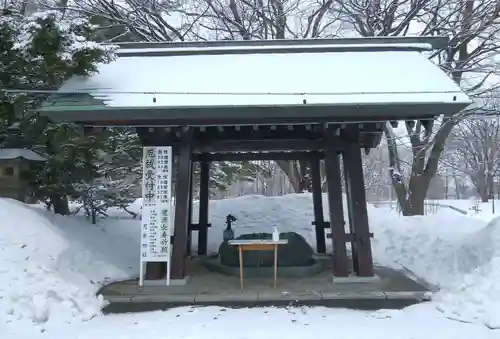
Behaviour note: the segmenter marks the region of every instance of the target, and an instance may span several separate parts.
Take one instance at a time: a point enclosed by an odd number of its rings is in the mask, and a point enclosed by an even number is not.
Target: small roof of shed
[[[46,159],[39,154],[33,151],[28,149],[6,148],[0,148],[0,161],[3,160],[12,160],[20,158],[22,158],[29,161],[46,161]]]
[[[314,121],[335,121],[346,118],[382,116],[388,119],[411,118],[416,114],[422,117],[456,113],[470,104],[470,100],[452,80],[422,53],[443,46],[444,38],[373,38],[361,39],[239,41],[194,42],[190,43],[128,43],[120,46],[118,59],[112,63],[99,65],[97,74],[87,77],[75,77],[66,82],[42,108],[40,112],[56,121],[91,122],[113,120],[139,121],[144,120],[160,120],[175,123],[193,123],[247,120],[290,121],[294,119]]]

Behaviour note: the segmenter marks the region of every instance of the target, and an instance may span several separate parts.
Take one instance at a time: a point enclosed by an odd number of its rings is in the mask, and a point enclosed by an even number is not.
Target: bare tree
[[[363,155],[364,182],[368,201],[379,201],[388,200],[390,197],[392,186],[390,179],[386,174],[388,170],[388,157],[386,145],[381,144],[380,146],[374,149],[368,154]]]
[[[483,202],[487,202],[490,197],[494,194],[494,179],[498,174],[498,165],[500,162],[500,119],[471,119],[463,121],[454,128],[447,143],[448,145],[444,158],[448,165],[465,174],[471,181],[476,189],[478,194]]]
[[[463,0],[350,0],[340,2],[340,11],[342,19],[361,36],[399,36],[409,34],[426,36],[443,35],[450,36],[451,40],[448,46],[432,55],[430,59],[437,63],[449,74],[451,78],[472,96],[484,94],[486,81],[497,68],[493,57],[500,48],[498,37],[500,10],[500,2],[496,0],[485,0],[479,1]],[[434,121],[406,121],[405,126],[413,154],[409,178],[403,177],[396,136],[391,125],[387,123],[385,129],[390,159],[390,174],[403,215],[416,215],[424,213],[424,202],[429,186],[437,171],[440,157],[444,149],[444,145],[454,126],[471,112],[465,111],[460,114],[435,126]]]
[[[294,0],[285,1],[269,0],[187,0],[183,1],[165,0],[73,0],[69,9],[105,19],[109,24],[123,27],[123,34],[133,34],[136,39],[146,41],[198,40],[211,39],[248,39],[324,38],[341,35],[382,36],[394,36],[410,34],[430,35],[446,35],[452,37],[449,46],[431,56],[455,81],[472,94],[478,95],[490,73],[494,71],[496,65],[489,64],[498,49],[498,22],[500,14],[500,2],[493,0],[474,1],[470,0]],[[385,129],[389,151],[390,170],[394,175],[392,179],[399,202],[405,215],[422,214],[425,196],[431,181],[437,172],[439,161],[446,139],[463,114],[437,126],[431,121],[409,121],[405,123],[413,154],[409,177],[402,176],[401,159],[398,153],[398,143],[393,140],[392,126],[388,125]],[[309,171],[307,163],[280,161],[279,166],[288,176],[296,192],[310,188]]]
[[[124,29],[121,34],[131,34],[137,39],[143,41],[173,41],[217,39],[222,40],[234,40],[304,38],[332,37],[337,35],[339,28],[338,12],[331,10],[336,2],[332,0],[294,0],[288,1],[266,0],[198,0],[178,1],[156,0],[124,0],[119,2],[111,0],[73,0],[73,5],[69,5],[70,9],[87,15],[100,17],[113,25],[117,25]],[[277,161],[278,165],[288,177],[295,193],[310,189],[309,165],[305,162],[293,161]]]

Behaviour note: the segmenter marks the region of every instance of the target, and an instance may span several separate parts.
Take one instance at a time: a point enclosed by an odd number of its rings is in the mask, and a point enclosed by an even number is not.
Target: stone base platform
[[[373,279],[358,279],[351,277],[348,282],[336,283],[332,278],[330,265],[325,264],[325,270],[319,274],[306,278],[278,278],[278,285],[275,290],[272,286],[274,279],[262,277],[245,279],[245,289],[241,290],[238,278],[210,272],[203,266],[200,259],[191,259],[188,266],[190,276],[185,285],[169,286],[154,285],[139,287],[137,279],[114,283],[104,287],[99,292],[109,303],[102,312],[107,313],[117,313],[161,310],[180,306],[197,305],[201,306],[214,305],[228,307],[298,306],[300,305],[333,307],[370,310],[383,309],[399,309],[426,300],[429,291],[426,286],[409,278],[402,273],[392,269],[381,267],[375,267],[376,277]]]

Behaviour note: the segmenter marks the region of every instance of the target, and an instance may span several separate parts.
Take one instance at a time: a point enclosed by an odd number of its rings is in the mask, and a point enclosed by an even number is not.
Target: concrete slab
[[[187,276],[183,279],[170,279],[170,285],[167,285],[167,281],[166,279],[148,280],[144,280],[143,282],[143,286],[183,286],[187,285],[189,280],[189,276]]]
[[[336,284],[342,284],[363,283],[376,283],[380,281],[382,279],[377,275],[372,276],[374,277],[361,277],[353,275],[346,277],[333,277],[333,283]]]
[[[103,312],[133,312],[159,310],[188,305],[217,305],[231,307],[276,306],[305,305],[362,309],[401,308],[424,300],[428,288],[421,283],[411,279],[400,272],[384,267],[375,267],[377,279],[361,282],[356,276],[353,280],[340,283],[332,281],[331,261],[325,258],[324,271],[319,274],[305,278],[279,278],[277,289],[273,288],[272,279],[268,277],[258,277],[245,279],[245,289],[241,291],[239,278],[210,272],[202,265],[200,260],[195,259],[188,262],[188,270],[190,277],[184,285],[170,286],[163,284],[139,287],[137,279],[114,283],[104,287],[98,292],[111,303]]]
[[[328,300],[329,299],[354,299],[352,300],[359,299],[388,299],[384,292],[378,291],[364,291],[362,292],[322,292],[322,299]]]
[[[132,302],[133,296],[115,296],[111,295],[113,296],[108,296],[104,299],[110,303],[127,303]]]
[[[296,293],[288,292],[262,292],[258,294],[258,299],[261,301],[298,301],[317,300],[321,300],[322,296],[320,292],[312,291],[310,292],[294,292]]]
[[[152,303],[171,302],[180,303],[191,304],[195,302],[195,295],[193,294],[150,294],[148,295],[139,295],[133,296],[131,302],[135,303],[139,302]]]
[[[203,302],[204,303],[211,302],[215,303],[220,302],[227,303],[225,302],[235,303],[239,302],[258,301],[259,299],[257,293],[247,293],[235,294],[233,293],[229,294],[196,294],[194,302],[197,303]]]
[[[384,292],[388,299],[406,299],[425,300],[430,300],[430,297],[429,292],[425,291],[387,291],[385,292]]]

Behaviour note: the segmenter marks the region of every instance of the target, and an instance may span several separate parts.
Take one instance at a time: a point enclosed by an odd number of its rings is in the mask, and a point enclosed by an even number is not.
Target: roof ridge
[[[112,44],[118,46],[121,50],[134,49],[168,49],[191,48],[213,48],[217,47],[221,48],[234,47],[264,47],[277,46],[286,47],[297,46],[308,47],[322,45],[322,46],[349,45],[351,46],[371,44],[376,45],[419,44],[428,44],[432,46],[432,49],[439,49],[443,48],[448,44],[449,38],[444,36],[402,36],[390,37],[385,36],[381,37],[366,37],[344,38],[314,39],[284,39],[262,40],[228,40],[196,41],[154,42],[126,42]]]

